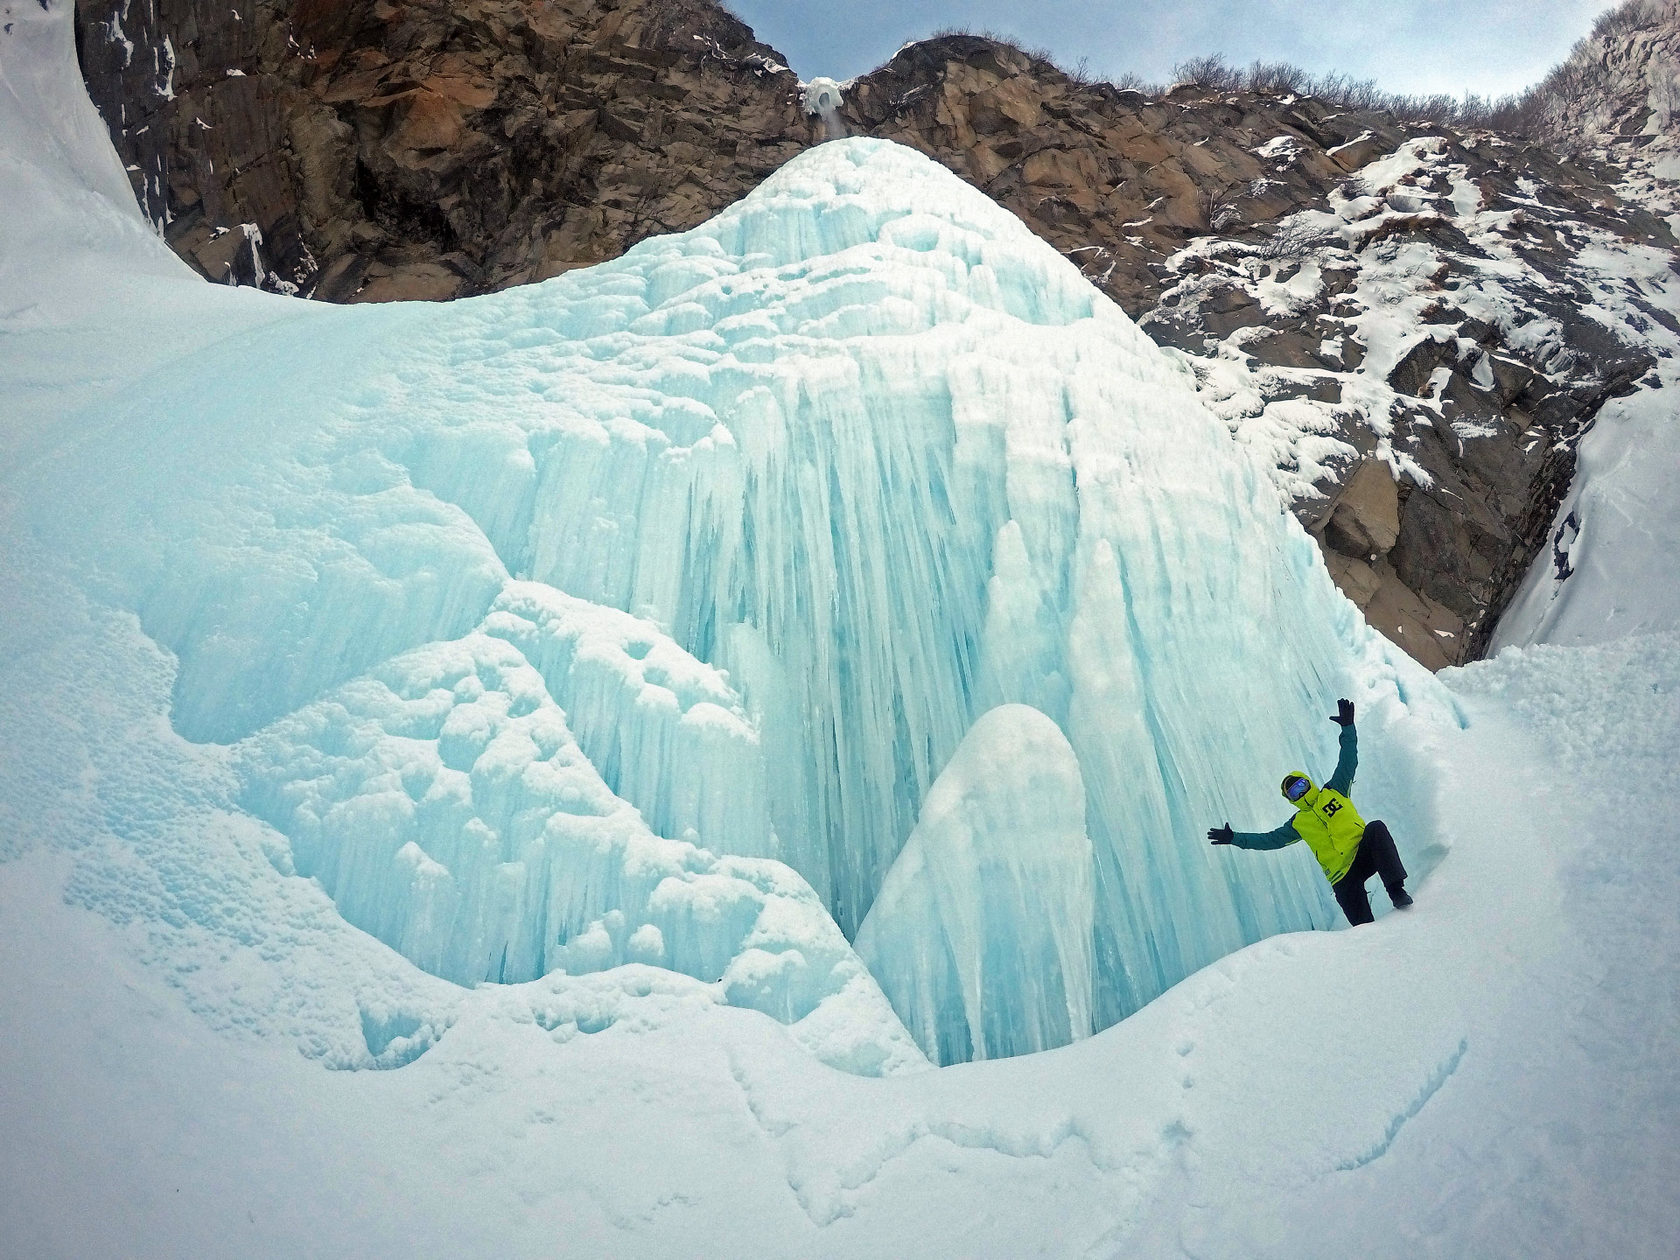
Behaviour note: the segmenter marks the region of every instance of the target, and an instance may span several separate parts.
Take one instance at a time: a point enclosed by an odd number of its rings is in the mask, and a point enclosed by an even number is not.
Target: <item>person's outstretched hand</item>
[[[1355,706],[1351,700],[1343,698],[1338,700],[1338,713],[1329,719],[1343,727],[1354,725],[1355,715]]]
[[[1234,831],[1228,823],[1208,830],[1208,836],[1214,845],[1227,845],[1233,843]]]

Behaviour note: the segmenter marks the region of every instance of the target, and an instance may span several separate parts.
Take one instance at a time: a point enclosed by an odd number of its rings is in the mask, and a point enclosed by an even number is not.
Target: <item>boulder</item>
[[[1365,458],[1347,482],[1330,514],[1325,530],[1325,540],[1337,551],[1346,556],[1374,560],[1387,555],[1399,539],[1401,524],[1398,486],[1388,466],[1382,460]]]

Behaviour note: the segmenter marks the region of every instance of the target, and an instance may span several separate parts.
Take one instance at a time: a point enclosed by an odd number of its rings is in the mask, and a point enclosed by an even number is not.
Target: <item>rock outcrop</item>
[[[736,20],[702,0],[350,0],[261,0],[242,11],[197,0],[81,0],[79,46],[91,94],[109,122],[142,204],[176,250],[212,279],[233,280],[334,301],[453,297],[535,280],[615,256],[646,235],[693,226],[743,194],[812,139],[793,75]]]
[[[1629,0],[1598,18],[1591,33],[1577,44],[1567,59],[1522,99],[1521,110],[1527,130],[1563,153],[1623,165],[1649,151],[1668,157],[1680,148],[1680,0]]]
[[[1574,165],[1537,146],[1490,134],[1464,135],[1309,98],[1179,87],[1156,97],[1077,79],[1004,43],[958,35],[913,45],[849,88],[825,122],[806,116],[796,77],[712,0],[350,0],[266,0],[241,13],[188,0],[81,0],[83,66],[146,208],[178,250],[210,277],[342,301],[453,297],[531,281],[618,255],[646,235],[690,227],[737,199],[791,155],[836,128],[895,139],[930,154],[1019,214],[1193,370],[1208,402],[1268,465],[1345,590],[1379,628],[1432,668],[1476,657],[1540,546],[1574,469],[1574,445],[1608,397],[1639,387],[1660,351],[1644,331],[1680,328],[1660,180],[1635,196],[1599,155]]]

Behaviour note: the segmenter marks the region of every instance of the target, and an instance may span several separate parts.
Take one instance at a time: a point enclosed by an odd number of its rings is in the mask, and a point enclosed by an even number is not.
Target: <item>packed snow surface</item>
[[[75,75],[67,5],[0,3],[0,522],[0,1004],[0,1236],[21,1255],[368,1254],[427,1246],[470,1254],[1066,1255],[1666,1255],[1675,1233],[1675,864],[1680,648],[1671,632],[1582,648],[1530,647],[1437,684],[1370,634],[1186,377],[1014,219],[914,153],[869,141],[822,146],[706,227],[548,284],[449,307],[325,308],[196,282],[143,223]],[[1332,763],[1336,695],[1361,702],[1360,807],[1396,826],[1419,896],[1411,916],[1337,933],[1310,855],[1214,852],[1200,834],[1214,820],[1271,826],[1282,768]],[[1047,1053],[934,1070],[927,1060],[1014,1054],[1075,1039]],[[1648,808],[1635,827],[1621,810],[1632,782]]]

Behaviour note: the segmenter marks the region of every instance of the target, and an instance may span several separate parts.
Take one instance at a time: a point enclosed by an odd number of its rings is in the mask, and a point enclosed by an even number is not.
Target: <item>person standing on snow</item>
[[[1298,811],[1293,819],[1269,833],[1234,832],[1228,822],[1207,832],[1214,845],[1230,845],[1251,850],[1276,850],[1303,839],[1319,862],[1349,923],[1356,926],[1374,921],[1365,885],[1370,876],[1378,873],[1395,908],[1409,907],[1413,901],[1403,886],[1407,875],[1388,827],[1380,820],[1365,824],[1348,797],[1357,765],[1357,739],[1352,701],[1341,698],[1334,721],[1341,726],[1339,760],[1332,778],[1321,789],[1303,772],[1290,773],[1282,780],[1282,794]]]

